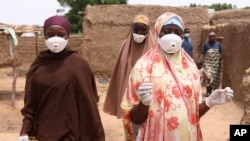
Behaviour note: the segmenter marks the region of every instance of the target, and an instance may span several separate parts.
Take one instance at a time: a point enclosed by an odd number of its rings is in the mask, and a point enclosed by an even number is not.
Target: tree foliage
[[[250,9],[250,6],[247,6],[242,9]]]
[[[191,2],[190,7],[206,7],[211,9],[215,9],[215,11],[219,11],[229,9],[238,8],[234,5],[233,7],[232,4],[222,3],[223,4],[217,3],[210,5],[202,5],[198,4],[198,5],[194,3],[192,3]]]
[[[60,4],[62,6],[66,8],[67,7],[71,8],[70,9],[64,16],[68,18],[71,24],[71,32],[74,33],[81,33],[82,31],[83,16],[78,14],[78,12],[83,11],[85,11],[86,6],[89,5],[93,5],[118,4],[127,4],[127,0],[57,0]],[[64,10],[62,9],[58,9],[57,12],[60,13],[64,12]]]

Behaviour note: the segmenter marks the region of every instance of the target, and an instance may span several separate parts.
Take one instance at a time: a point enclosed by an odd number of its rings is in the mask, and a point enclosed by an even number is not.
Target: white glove
[[[18,137],[18,141],[29,141],[29,139],[28,135],[23,135],[25,136],[20,136]]]
[[[210,96],[205,99],[205,102],[207,106],[211,108],[216,105],[222,104],[232,101],[233,95],[234,97],[234,93],[233,90],[229,87],[224,88],[226,89],[217,89],[212,92]]]
[[[154,83],[142,83],[139,87],[138,91],[139,95],[141,101],[144,105],[149,106],[152,100],[153,84]]]

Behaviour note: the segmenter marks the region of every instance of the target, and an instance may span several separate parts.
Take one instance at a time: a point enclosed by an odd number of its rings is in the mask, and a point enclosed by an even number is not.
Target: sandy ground
[[[16,87],[16,93],[15,108],[11,106],[11,97],[12,77],[8,75],[12,72],[11,68],[0,69],[0,141],[16,141],[20,130],[22,121],[22,117],[20,113],[20,109],[22,108],[23,104],[24,89],[25,77],[18,77]],[[227,141],[229,138],[229,124],[239,124],[240,121],[243,114],[243,106],[238,102],[234,101],[223,105],[215,106],[202,117],[200,121],[203,135],[204,141]],[[123,129],[121,120],[102,112],[102,108],[109,83],[99,83],[97,77],[96,81],[100,98],[99,107],[102,120],[105,131],[107,141],[124,141]]]

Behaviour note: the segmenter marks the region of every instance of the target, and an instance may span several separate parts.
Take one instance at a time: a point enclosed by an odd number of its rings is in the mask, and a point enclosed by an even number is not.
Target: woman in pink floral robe
[[[147,52],[146,54],[139,59],[131,71],[128,84],[127,85],[121,106],[125,114],[123,120],[126,132],[130,137],[131,141],[201,141],[202,139],[199,123],[199,103],[201,102],[201,96],[202,92],[199,73],[194,61],[181,49],[176,53],[172,54],[169,54],[163,51],[158,44]],[[157,37],[159,37],[163,34],[169,34],[168,31],[165,33],[161,33],[162,28],[166,25],[165,23],[173,19],[177,19],[171,25],[176,27],[172,31],[181,37],[183,37],[184,24],[181,18],[174,13],[166,12],[157,19],[155,26],[155,32]],[[150,106],[146,106],[141,103],[138,93],[138,86],[144,82],[149,82],[153,83],[152,101]],[[138,125],[139,130],[137,135],[133,132],[132,121]],[[201,105],[202,111],[200,114],[204,114],[209,108],[202,103]],[[143,120],[139,122],[133,121],[132,116],[142,117]]]

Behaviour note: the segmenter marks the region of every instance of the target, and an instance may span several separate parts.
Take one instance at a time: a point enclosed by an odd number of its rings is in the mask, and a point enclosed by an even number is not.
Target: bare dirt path
[[[23,104],[24,89],[25,77],[18,77],[17,81],[16,90],[17,91],[15,105],[16,103],[16,108],[11,108],[11,93],[12,77],[8,75],[12,72],[10,68],[5,69],[0,69],[0,141],[16,141],[19,134],[20,129],[22,121],[22,117],[20,113],[20,109],[22,108]],[[229,124],[239,124],[240,121],[243,114],[242,104],[235,102],[231,102],[223,105],[216,106],[206,113],[200,120],[202,132],[203,133],[204,141],[226,141],[229,137]],[[109,83],[100,83],[97,81],[98,92],[100,96],[99,108],[103,124],[105,131],[107,141],[124,141],[123,130],[122,124],[121,120],[107,114],[102,111],[102,108]]]

